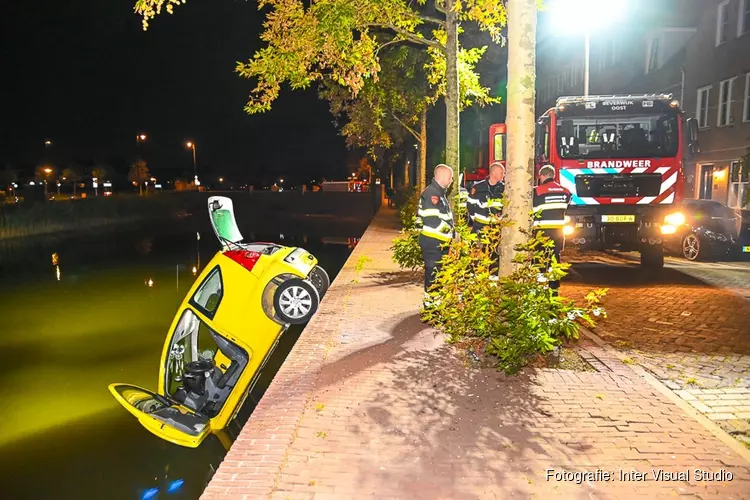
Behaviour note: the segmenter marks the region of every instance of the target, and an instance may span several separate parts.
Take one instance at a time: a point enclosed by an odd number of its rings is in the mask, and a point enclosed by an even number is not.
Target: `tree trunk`
[[[446,93],[445,97],[446,113],[446,146],[445,163],[453,169],[454,174],[451,199],[453,200],[458,193],[460,168],[459,147],[460,134],[459,121],[459,81],[457,60],[458,56],[458,18],[454,9],[456,0],[445,0],[445,7],[447,12],[446,19],[447,44],[446,49]]]
[[[143,183],[139,182],[139,196],[142,196],[143,194],[142,188],[142,184]]]
[[[506,194],[509,204],[505,211],[514,225],[503,229],[501,248],[500,275],[506,276],[512,273],[514,269],[513,259],[516,245],[523,243],[525,237],[518,229],[529,227],[533,199],[532,194],[533,189],[535,112],[534,106],[535,92],[535,56],[537,0],[514,0],[507,3],[508,25],[508,87],[507,116],[506,121],[508,132],[506,183]]]
[[[417,169],[418,181],[417,185],[420,193],[426,188],[427,158],[427,107],[425,106],[421,113],[420,120],[420,131],[419,144],[420,154],[418,167]]]
[[[410,181],[410,177],[409,173],[410,165],[409,160],[406,160],[404,166],[404,186],[407,190],[412,187]]]

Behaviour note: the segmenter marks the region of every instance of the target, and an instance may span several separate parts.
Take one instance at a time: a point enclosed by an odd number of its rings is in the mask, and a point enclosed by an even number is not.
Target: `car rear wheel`
[[[323,298],[327,291],[330,286],[330,279],[326,271],[321,267],[316,265],[311,271],[308,277],[310,281],[316,288],[321,299]]]
[[[279,285],[274,294],[274,306],[277,316],[283,321],[290,324],[303,324],[308,322],[318,309],[320,297],[316,288],[310,281],[294,278],[285,281]]]
[[[684,258],[690,261],[696,261],[703,257],[704,252],[703,251],[700,239],[697,235],[690,233],[683,238],[682,243],[682,254]]]

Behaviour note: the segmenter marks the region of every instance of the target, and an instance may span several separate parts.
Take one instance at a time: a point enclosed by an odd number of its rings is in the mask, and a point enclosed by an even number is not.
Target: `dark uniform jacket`
[[[548,179],[541,184],[535,187],[533,198],[533,206],[536,216],[533,223],[535,229],[561,230],[565,224],[565,214],[571,199],[571,195],[569,191],[552,179]]]
[[[453,216],[446,196],[446,190],[443,188],[433,179],[422,194],[420,199],[417,217],[417,226],[420,227],[420,243],[431,248],[439,249],[441,244],[452,240],[454,231],[454,225]]]
[[[489,177],[474,184],[467,199],[467,208],[472,221],[472,227],[473,231],[478,232],[486,225],[490,224],[493,218],[499,218],[502,214],[502,204],[501,199],[505,189],[505,185],[502,181],[491,186]]]

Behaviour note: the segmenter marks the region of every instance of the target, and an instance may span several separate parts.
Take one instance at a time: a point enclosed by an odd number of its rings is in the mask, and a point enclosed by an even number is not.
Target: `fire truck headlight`
[[[662,234],[667,235],[675,234],[677,230],[677,227],[673,225],[669,224],[666,224],[661,226],[661,230]]]
[[[563,234],[567,236],[572,235],[574,232],[574,227],[570,225],[567,224],[563,226]]]
[[[676,226],[680,226],[685,224],[685,217],[681,212],[676,212],[666,216],[664,220],[665,224]]]

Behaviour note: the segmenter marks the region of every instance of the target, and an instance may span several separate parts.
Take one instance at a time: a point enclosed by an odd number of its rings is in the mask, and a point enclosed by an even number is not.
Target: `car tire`
[[[664,266],[664,253],[662,245],[655,245],[642,248],[640,254],[640,263],[642,268],[652,270],[662,269]]]
[[[297,278],[292,278],[281,283],[275,291],[273,301],[276,314],[280,319],[286,323],[293,324],[304,324],[308,322],[317,311],[319,305],[320,297],[316,288],[310,281]]]
[[[311,283],[315,286],[318,292],[320,299],[322,299],[325,295],[330,286],[330,279],[326,271],[321,267],[316,265],[309,274],[308,278]]]
[[[704,256],[705,252],[700,238],[697,234],[689,233],[682,239],[681,246],[681,254],[684,259],[691,261],[696,261],[701,260]]]

